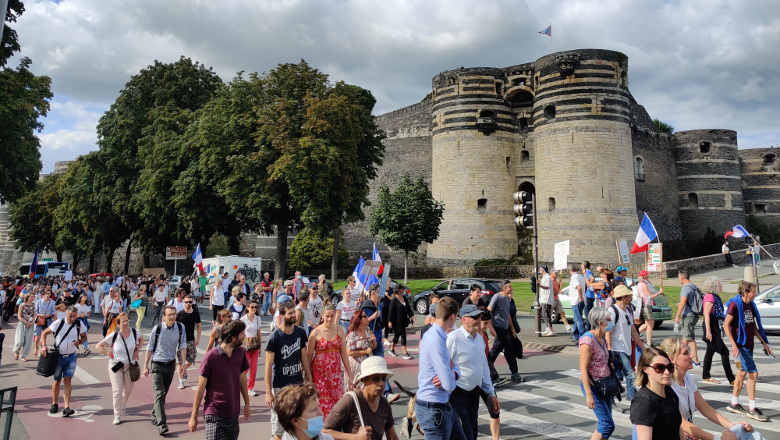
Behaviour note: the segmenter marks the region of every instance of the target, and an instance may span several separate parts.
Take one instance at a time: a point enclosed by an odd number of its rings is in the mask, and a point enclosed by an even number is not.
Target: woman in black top
[[[642,387],[631,402],[630,411],[630,419],[634,427],[637,440],[670,440],[674,439],[687,440],[682,428],[682,418],[679,408],[678,398],[671,386],[675,367],[664,352],[653,347],[647,347],[642,353],[637,365],[637,373],[635,383],[637,387]]]
[[[392,329],[394,333],[393,339],[389,353],[393,356],[397,356],[394,350],[396,345],[400,339],[402,347],[404,353],[403,358],[408,360],[414,358],[407,352],[406,329],[409,324],[415,320],[411,305],[405,299],[403,295],[404,289],[398,288],[395,295],[390,304],[388,320],[388,327]]]

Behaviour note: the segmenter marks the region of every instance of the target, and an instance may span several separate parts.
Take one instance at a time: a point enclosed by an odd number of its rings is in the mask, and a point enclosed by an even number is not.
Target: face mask
[[[303,429],[306,435],[313,438],[321,433],[324,424],[324,420],[323,416],[312,417],[314,418],[304,419],[300,420],[306,420],[307,422],[308,429]]]
[[[609,321],[605,330],[606,332],[610,332],[613,328],[614,326],[614,322],[610,321]]]

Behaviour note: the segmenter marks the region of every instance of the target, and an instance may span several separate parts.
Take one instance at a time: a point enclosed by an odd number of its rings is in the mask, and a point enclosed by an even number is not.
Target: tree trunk
[[[105,253],[107,264],[106,272],[109,273],[113,273],[112,271],[113,257],[115,252],[115,248],[111,248],[104,252]]]
[[[283,209],[281,214],[280,212],[277,228],[277,245],[275,267],[275,278],[285,279],[286,272],[287,246],[287,242],[290,219],[289,218],[289,214],[285,211]],[[284,203],[283,206],[287,206]]]
[[[151,259],[149,255],[143,255],[143,268],[150,268],[151,266]]]
[[[334,244],[332,253],[331,274],[331,283],[335,284],[337,281],[338,269],[338,265],[340,234],[340,229],[338,226],[333,230]]]
[[[89,274],[95,273],[95,255],[93,252],[91,255],[90,253],[89,266]]]
[[[57,262],[62,262],[63,260],[63,252],[61,251],[56,251],[55,249],[55,251],[57,258]]]
[[[132,249],[132,239],[130,239],[127,244],[127,248],[126,250],[125,257],[124,274],[129,274],[129,270],[130,260]]]
[[[239,255],[240,253],[240,237],[238,236],[228,236],[227,238],[229,250],[230,255]]]
[[[404,268],[404,285],[407,285],[408,283],[407,272],[408,252],[409,251],[405,251]]]
[[[80,260],[81,256],[80,254],[73,252],[72,251],[73,258],[73,262],[71,270],[75,275],[77,272],[78,264]]]

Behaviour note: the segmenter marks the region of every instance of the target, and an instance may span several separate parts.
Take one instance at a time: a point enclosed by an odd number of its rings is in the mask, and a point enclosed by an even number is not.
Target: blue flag
[[[538,33],[546,35],[551,36],[551,25]]]

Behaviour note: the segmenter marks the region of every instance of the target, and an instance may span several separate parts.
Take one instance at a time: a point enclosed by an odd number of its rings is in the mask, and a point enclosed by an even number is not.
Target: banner
[[[618,241],[618,249],[620,261],[621,265],[630,265],[630,255],[626,240]]]
[[[651,243],[648,245],[647,258],[647,271],[652,273],[653,272],[662,272],[662,243]]]

